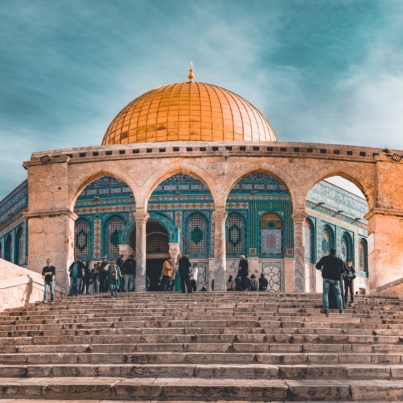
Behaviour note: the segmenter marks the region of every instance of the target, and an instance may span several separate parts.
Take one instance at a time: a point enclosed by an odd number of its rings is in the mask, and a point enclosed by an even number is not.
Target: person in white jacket
[[[192,291],[196,292],[197,290],[197,284],[198,272],[198,268],[196,263],[194,263],[191,268],[190,273],[190,279]]]

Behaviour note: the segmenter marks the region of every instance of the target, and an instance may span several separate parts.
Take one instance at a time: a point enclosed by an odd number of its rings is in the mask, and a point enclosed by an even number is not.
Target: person
[[[261,275],[259,279],[259,291],[267,291],[268,283],[268,281],[264,275],[264,273],[261,273]]]
[[[253,274],[252,273],[250,280],[250,291],[258,291],[258,282],[255,275]]]
[[[69,296],[78,295],[80,291],[82,279],[85,272],[85,266],[81,261],[80,257],[76,257],[75,262],[73,262],[70,266],[69,270],[70,274],[70,291],[68,295]]]
[[[235,291],[236,289],[236,285],[232,275],[230,275],[227,282],[226,281],[226,285],[227,291]]]
[[[95,263],[93,268],[91,271],[91,277],[93,288],[92,286],[93,293],[99,293],[100,281],[100,276],[99,271],[100,263]]]
[[[242,279],[239,273],[238,274],[236,278],[235,277],[236,291],[243,291],[243,284]]]
[[[117,265],[115,260],[111,260],[110,264],[109,264],[107,273],[108,277],[108,281],[109,291],[111,295],[111,298],[117,298],[117,291],[119,287],[122,276],[121,274],[120,267]]]
[[[81,294],[89,294],[89,288],[91,277],[91,271],[90,267],[91,263],[92,262],[88,261],[85,264],[84,273],[83,280],[82,278],[82,283]]]
[[[107,265],[108,267],[107,257],[103,257],[100,265],[98,271],[99,269],[100,281],[100,291],[101,293],[106,292],[108,291],[107,286],[107,272],[108,270]]]
[[[343,313],[343,301],[341,293],[340,282],[341,276],[345,269],[345,265],[343,261],[336,256],[336,249],[330,249],[330,254],[326,256],[322,257],[316,265],[316,270],[321,270],[322,274],[323,282],[323,293],[322,297],[323,303],[323,309],[320,311],[328,316],[329,302],[329,290],[331,286],[336,296],[337,304],[340,313]]]
[[[190,280],[191,288],[193,292],[197,292],[197,285],[198,271],[198,267],[196,263],[193,263],[192,267],[190,271]]]
[[[348,293],[350,293],[350,301],[349,305],[354,307],[354,280],[356,277],[353,259],[349,259],[347,263],[347,269],[343,274],[344,284],[344,288],[345,296],[344,294],[345,302],[345,306],[347,303],[348,297]]]
[[[135,284],[136,266],[136,262],[134,258],[134,255],[130,255],[130,256],[124,263],[124,272],[125,282],[124,291],[127,292],[136,290],[135,289]]]
[[[42,274],[44,277],[44,297],[43,302],[47,304],[48,296],[48,289],[50,289],[51,297],[51,302],[54,303],[55,301],[55,278],[56,270],[52,263],[51,259],[47,259],[46,261],[46,265],[47,266],[43,267]]]
[[[149,291],[150,285],[150,280],[148,276],[146,274],[146,291]]]
[[[116,262],[120,269],[122,275],[119,287],[119,291],[124,291],[125,282],[124,269],[124,255],[120,255]]]
[[[175,276],[174,281],[174,291],[176,291],[181,292],[182,288],[181,287],[181,276],[179,272],[178,266],[178,262],[176,262]]]
[[[243,254],[240,256],[239,269],[239,273],[241,277],[243,290],[246,290],[247,288],[246,278],[248,277],[248,262]]]
[[[180,258],[179,261],[179,270],[181,281],[181,285],[182,293],[186,293],[186,289],[187,291],[188,293],[192,293],[192,289],[190,285],[189,269],[191,266],[188,253],[184,253],[186,254]],[[186,284],[186,288],[185,287]]]
[[[250,291],[251,289],[251,281],[249,277],[247,276],[244,281],[243,290],[246,291]]]
[[[173,269],[170,263],[170,259],[169,258],[164,261],[162,269],[162,276],[163,276],[161,285],[162,291],[170,291],[171,289],[171,283],[173,271]]]

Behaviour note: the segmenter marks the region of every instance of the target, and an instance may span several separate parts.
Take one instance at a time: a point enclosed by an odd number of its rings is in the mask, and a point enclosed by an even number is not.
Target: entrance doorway
[[[147,222],[146,229],[146,274],[150,282],[149,291],[161,291],[160,283],[160,279],[162,271],[162,267],[165,260],[170,257],[169,252],[169,245],[168,243],[169,239],[167,230],[163,225],[155,221],[151,220]],[[134,251],[136,247],[136,239],[135,228],[130,235],[129,240],[129,245]]]

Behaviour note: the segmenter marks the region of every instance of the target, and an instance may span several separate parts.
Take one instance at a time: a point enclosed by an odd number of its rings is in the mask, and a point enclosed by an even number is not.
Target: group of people
[[[256,278],[255,274],[252,274],[249,278],[249,266],[247,261],[244,255],[241,255],[239,263],[238,272],[235,280],[231,274],[226,283],[227,291],[267,291],[268,281],[262,272],[259,279]]]
[[[160,289],[163,291],[180,291],[183,293],[189,293],[196,292],[197,290],[198,267],[196,263],[191,264],[188,253],[186,253],[177,261],[177,267],[172,267],[170,258],[166,259],[163,264],[160,280]]]
[[[92,267],[89,261],[84,264],[78,256],[74,261],[69,268],[70,278],[70,291],[68,296],[81,294],[100,293],[110,292],[112,298],[117,298],[117,292],[127,292],[135,290],[136,262],[132,254],[126,261],[122,254],[117,260],[113,259],[108,262],[106,257],[102,258],[102,262],[95,262]]]
[[[316,265],[316,269],[321,271],[323,280],[323,289],[322,300],[323,308],[320,312],[328,315],[329,308],[336,308],[329,305],[329,291],[332,289],[335,295],[337,307],[339,309],[339,313],[343,313],[345,304],[347,306],[348,294],[350,294],[350,300],[349,305],[354,307],[354,280],[356,276],[353,260],[349,259],[346,266],[345,262],[342,259],[336,256],[336,249],[331,249],[329,255],[322,257]],[[343,293],[344,295],[344,304],[343,301]]]

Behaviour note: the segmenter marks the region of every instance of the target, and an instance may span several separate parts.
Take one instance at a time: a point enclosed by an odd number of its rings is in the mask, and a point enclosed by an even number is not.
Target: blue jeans
[[[48,298],[48,289],[50,288],[51,297],[51,301],[54,302],[55,302],[55,291],[54,293],[55,287],[55,282],[53,281],[45,281],[44,284],[44,301],[47,302]]]
[[[339,280],[327,279],[323,279],[323,309],[328,312],[329,306],[329,302],[328,295],[330,287],[332,286],[334,290],[336,296],[337,304],[339,310],[343,310],[343,303],[341,293],[340,285],[340,281]]]
[[[70,290],[69,295],[73,295],[73,294],[77,295],[80,293],[82,281],[82,278],[75,277],[71,277],[70,280]]]
[[[127,292],[131,290],[132,292],[135,288],[135,283],[134,274],[125,274],[125,282],[124,291]]]
[[[119,287],[119,283],[115,281],[111,281],[109,284],[109,291],[112,297],[116,297],[117,295],[117,290]]]

